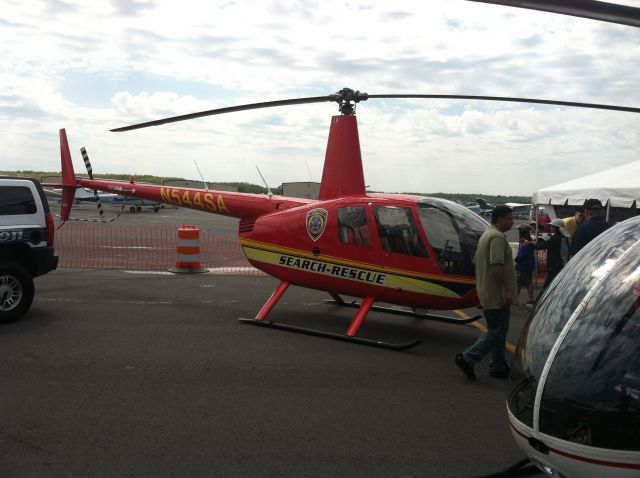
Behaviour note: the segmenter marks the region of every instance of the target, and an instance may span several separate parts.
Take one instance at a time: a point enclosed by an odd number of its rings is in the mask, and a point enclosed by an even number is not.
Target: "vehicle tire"
[[[136,212],[136,208],[135,206],[131,206],[129,210],[133,213]]]
[[[0,262],[0,324],[3,324],[15,321],[22,317],[29,309],[32,303],[34,295],[34,285],[32,276],[25,268],[18,264],[6,262]]]
[[[140,212],[142,210],[141,206],[137,206],[136,209],[137,212]]]
[[[161,208],[159,207],[154,207],[153,210],[156,214],[159,210]]]

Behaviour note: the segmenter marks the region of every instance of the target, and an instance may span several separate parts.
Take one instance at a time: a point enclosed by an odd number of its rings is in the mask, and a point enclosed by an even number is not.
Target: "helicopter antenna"
[[[259,169],[257,165],[256,164],[256,168],[265,185],[267,189],[267,194],[270,196],[274,195],[273,194],[264,177]]]
[[[305,161],[307,168],[309,176],[309,181],[312,182],[313,182],[312,174],[310,168],[308,161]]]
[[[206,191],[209,191],[208,185],[207,184],[197,164],[195,158],[193,161],[196,168],[202,180],[204,187]]]

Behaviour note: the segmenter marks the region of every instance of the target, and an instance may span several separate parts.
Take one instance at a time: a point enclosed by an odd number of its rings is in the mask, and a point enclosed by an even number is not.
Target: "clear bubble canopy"
[[[570,261],[542,297],[534,314],[523,329],[514,360],[508,404],[509,409],[514,418],[533,430],[562,440],[600,448],[640,451],[640,217],[634,217],[618,224],[594,240]]]

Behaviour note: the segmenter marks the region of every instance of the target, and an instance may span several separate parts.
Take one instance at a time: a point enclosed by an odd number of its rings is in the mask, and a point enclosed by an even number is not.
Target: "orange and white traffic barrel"
[[[171,272],[186,273],[192,273],[207,272],[207,270],[201,267],[200,257],[199,236],[199,229],[191,225],[182,225],[178,227],[177,238],[177,244],[176,251],[177,255],[175,267],[168,270]]]

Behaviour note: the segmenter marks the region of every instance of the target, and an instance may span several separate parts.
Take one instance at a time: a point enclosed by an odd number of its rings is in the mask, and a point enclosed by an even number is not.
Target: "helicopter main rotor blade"
[[[458,99],[542,104],[610,110],[636,113],[640,113],[640,108],[611,105],[525,98],[491,96],[459,95],[421,94],[391,94],[373,95],[345,88],[332,95],[281,100],[248,104],[210,110],[160,119],[109,130],[113,132],[122,132],[208,116],[262,108],[333,101],[338,102],[340,113],[348,115],[355,113],[355,104],[361,101],[365,101],[371,98],[376,99],[394,98],[401,99]]]
[[[483,101],[497,101],[523,103],[532,103],[576,107],[600,109],[627,112],[640,113],[640,108],[611,105],[588,103],[574,102],[528,98],[505,97],[487,96],[457,95],[433,95],[411,94],[390,94],[386,95],[367,95],[368,98],[408,98],[451,99],[481,100]]]
[[[560,1],[556,0],[470,0],[484,3],[488,3],[506,6],[523,8],[586,18],[637,27],[640,27],[640,8],[625,5],[593,0],[564,0]]]
[[[193,119],[208,116],[235,112],[255,109],[290,105],[322,102],[329,101],[336,101],[335,95],[329,95],[327,96],[311,97],[263,102],[221,108],[165,118],[113,129],[109,130],[112,132],[122,132],[170,123]]]

